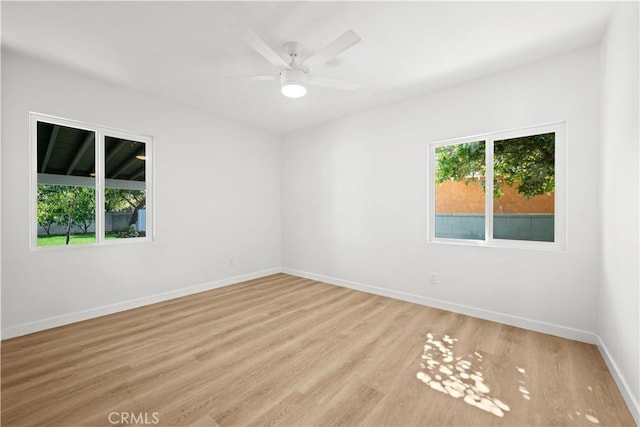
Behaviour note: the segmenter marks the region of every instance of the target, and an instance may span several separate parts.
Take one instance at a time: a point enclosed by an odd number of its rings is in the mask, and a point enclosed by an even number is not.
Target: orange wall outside
[[[471,213],[484,214],[484,191],[478,183],[470,182],[467,186],[464,182],[452,181],[447,181],[441,184],[436,184],[436,214]],[[514,183],[514,187],[503,185],[504,195],[494,200],[494,213],[543,213],[554,214],[554,193],[536,196],[528,200],[518,193]]]

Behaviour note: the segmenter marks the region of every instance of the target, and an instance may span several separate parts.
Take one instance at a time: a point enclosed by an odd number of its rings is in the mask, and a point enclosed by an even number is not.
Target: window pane
[[[485,179],[485,141],[476,141],[467,143],[442,146],[435,149],[436,160],[435,175],[436,186],[435,191],[435,238],[445,238],[485,240],[485,197],[484,193]]]
[[[147,156],[145,143],[110,137],[106,136],[105,141],[105,239],[144,237],[146,234],[146,160]]]
[[[95,132],[43,122],[37,122],[37,200],[38,246],[52,246],[95,242]]]
[[[494,209],[493,231],[495,239],[503,239],[554,242],[555,196],[555,133],[546,133],[537,135],[494,141]]]

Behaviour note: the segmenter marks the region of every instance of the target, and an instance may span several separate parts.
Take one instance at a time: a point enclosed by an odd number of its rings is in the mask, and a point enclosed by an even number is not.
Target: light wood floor
[[[146,422],[160,421],[159,425],[225,426],[248,425],[316,426],[487,426],[631,426],[635,424],[599,353],[594,346],[282,274],[277,275],[5,341],[1,356],[2,426],[50,426],[109,425],[109,415],[117,422],[120,413],[147,414]]]

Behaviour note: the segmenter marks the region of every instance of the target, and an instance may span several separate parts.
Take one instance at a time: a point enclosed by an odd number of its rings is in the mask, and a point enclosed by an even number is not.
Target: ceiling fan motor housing
[[[281,71],[281,82],[282,86],[293,84],[297,84],[299,85],[306,86],[307,82],[307,75],[305,71],[301,69],[297,69],[285,69]]]

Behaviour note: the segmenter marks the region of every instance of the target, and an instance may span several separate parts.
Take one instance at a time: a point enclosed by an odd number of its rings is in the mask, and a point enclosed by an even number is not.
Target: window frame
[[[567,138],[566,122],[563,121],[474,135],[466,137],[444,140],[430,143],[428,153],[428,185],[429,191],[428,222],[427,226],[429,243],[438,243],[489,247],[559,251],[566,251],[566,208]],[[493,161],[494,151],[494,142],[502,140],[541,134],[555,132],[554,163],[555,173],[554,208],[554,242],[549,242],[507,239],[497,239],[493,237],[494,215],[493,209],[494,169]],[[436,153],[436,148],[449,145],[463,144],[477,141],[485,141],[485,164],[486,168],[485,177],[485,235],[484,240],[441,238],[435,236],[436,201],[435,196],[436,183],[435,176],[437,158]]]
[[[29,158],[30,188],[30,250],[35,251],[95,247],[135,243],[151,242],[155,240],[155,225],[154,170],[153,166],[154,150],[153,137],[137,133],[39,113],[29,112],[29,144],[30,154]],[[42,122],[94,132],[95,162],[95,242],[68,245],[38,246],[37,196],[38,176],[38,145],[37,132],[38,122]],[[146,233],[144,237],[140,237],[121,239],[105,239],[105,214],[104,210],[105,178],[105,137],[112,137],[131,140],[145,144],[145,197]]]

